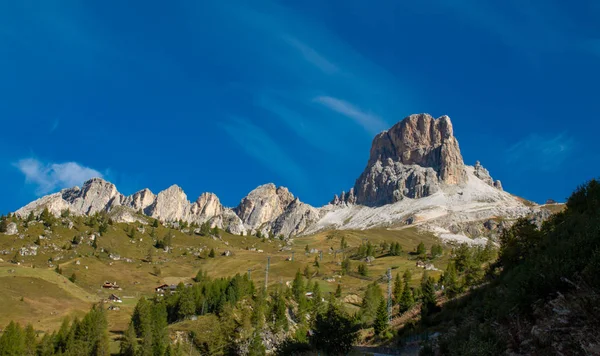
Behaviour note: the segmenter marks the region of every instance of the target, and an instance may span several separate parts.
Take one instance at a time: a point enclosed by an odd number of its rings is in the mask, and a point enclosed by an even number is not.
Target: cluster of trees
[[[366,242],[368,243],[362,243],[358,248],[358,250],[355,257],[358,258],[364,258],[370,256],[374,256],[376,251],[375,246],[369,241]]]
[[[45,334],[39,342],[31,323],[23,329],[19,324],[12,322],[7,326],[0,338],[0,355],[25,355],[30,356],[37,355],[42,356],[65,355],[85,355],[106,356],[110,355],[106,315],[103,306],[99,304],[92,307],[89,313],[81,320],[75,319],[71,322],[68,318],[64,320],[59,330],[49,334]]]
[[[207,221],[200,225],[200,229],[199,234],[202,236],[208,236],[212,235],[215,236],[219,236],[219,231],[218,227],[210,228],[210,223]]]
[[[512,340],[508,334],[512,319],[528,320],[532,318],[534,306],[552,298],[558,293],[565,296],[565,300],[585,289],[585,303],[592,305],[598,302],[597,296],[600,291],[600,213],[600,181],[592,180],[575,191],[568,200],[564,211],[552,216],[540,229],[527,219],[521,219],[501,235],[497,262],[491,265],[483,278],[488,283],[474,292],[464,301],[446,304],[444,310],[454,325],[453,332],[440,339],[440,351],[448,355],[483,354],[504,354],[508,346],[505,340]],[[477,254],[458,253],[450,270],[446,272],[450,277],[456,273],[472,273],[472,260],[487,253],[484,249]],[[597,326],[597,314],[586,312],[577,318],[579,323]],[[588,353],[578,342],[569,345],[571,354],[583,354]],[[472,315],[470,318],[453,318],[454,315]],[[511,346],[518,353],[519,343]],[[467,278],[463,277],[461,283],[468,283]]]
[[[0,233],[4,233],[7,231],[9,222],[9,218],[3,215],[1,216],[0,217]]]
[[[170,248],[172,245],[173,233],[169,230],[162,239],[157,239],[155,246],[156,248],[161,249]]]
[[[470,247],[465,243],[452,250],[453,255],[444,273],[441,277],[439,282],[444,288],[444,292],[450,299],[463,292],[468,288],[481,284],[484,280],[486,269],[490,262],[492,262],[497,254],[497,250],[490,239],[485,247],[478,246],[476,247]]]
[[[392,256],[400,256],[400,255],[402,252],[402,247],[399,242],[394,242],[390,244],[389,249],[389,255]]]

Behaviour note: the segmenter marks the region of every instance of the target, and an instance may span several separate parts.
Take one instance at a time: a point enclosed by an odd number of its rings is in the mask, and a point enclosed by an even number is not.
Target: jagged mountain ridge
[[[135,213],[140,211],[147,216],[164,221],[183,221],[200,224],[206,222],[235,234],[260,231],[264,234],[272,233],[288,236],[300,233],[317,219],[319,215],[317,209],[301,202],[284,187],[276,188],[274,184],[268,184],[258,187],[242,200],[239,206],[233,209],[224,207],[214,193],[204,193],[194,202],[188,201],[187,196],[179,186],[174,185],[155,195],[147,188],[128,196],[119,193],[115,185],[100,178],[94,178],[85,182],[81,188],[77,187],[69,188],[41,198],[16,211],[17,215],[24,217],[32,212],[37,216],[46,207],[57,217],[65,208],[75,215],[90,215],[101,211],[116,212],[118,221],[127,222],[136,221]]]
[[[214,193],[204,193],[194,202],[190,202],[182,189],[176,184],[155,195],[147,188],[128,196],[119,193],[113,184],[99,178],[90,179],[81,187],[69,188],[41,198],[18,210],[16,215],[25,216],[32,211],[38,215],[45,206],[56,215],[66,208],[76,215],[87,215],[102,211],[110,212],[121,206],[119,217],[121,221],[136,221],[133,212],[142,211],[145,215],[164,221],[206,222],[235,234],[251,232],[289,236],[310,233],[325,229],[361,229],[377,227],[395,227],[405,224],[416,224],[435,232],[442,237],[476,237],[479,227],[491,225],[490,219],[506,217],[511,219],[535,213],[536,208],[525,205],[522,200],[503,191],[500,181],[493,180],[488,171],[478,162],[473,166],[465,166],[449,116],[443,116],[436,119],[426,113],[409,116],[374,138],[368,163],[365,169],[349,192],[336,195],[330,204],[320,208],[315,208],[302,202],[284,187],[277,187],[271,183],[260,186],[243,198],[238,206],[233,208],[224,207]],[[473,229],[472,222],[479,226]]]

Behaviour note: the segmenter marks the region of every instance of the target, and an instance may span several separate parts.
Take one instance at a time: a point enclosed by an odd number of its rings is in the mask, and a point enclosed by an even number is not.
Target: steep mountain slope
[[[56,216],[66,209],[77,215],[90,215],[101,211],[118,212],[117,219],[133,222],[132,212],[139,212],[162,221],[183,221],[200,224],[206,222],[235,234],[260,232],[265,235],[282,235],[287,236],[311,233],[325,229],[363,229],[377,227],[400,227],[404,225],[417,225],[435,232],[443,238],[473,242],[469,237],[492,236],[510,224],[505,221],[528,215],[545,216],[537,206],[526,205],[522,200],[503,191],[501,183],[493,180],[488,171],[477,161],[474,167],[465,165],[449,117],[445,116],[436,119],[426,113],[409,116],[374,138],[367,166],[348,194],[336,195],[330,204],[321,208],[315,208],[302,202],[285,188],[269,184],[258,187],[243,198],[236,208],[225,208],[214,193],[204,193],[194,202],[190,202],[182,189],[175,185],[155,195],[147,188],[127,197],[119,193],[114,185],[99,178],[90,179],[81,187],[70,188],[41,198],[18,210],[16,215],[25,216],[32,212],[37,215],[46,207]]]

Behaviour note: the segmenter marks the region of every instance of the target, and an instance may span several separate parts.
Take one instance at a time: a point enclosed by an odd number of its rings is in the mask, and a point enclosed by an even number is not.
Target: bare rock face
[[[242,220],[230,209],[225,209],[222,214],[216,217],[220,220],[220,225],[230,233],[237,235],[246,234],[246,229]]]
[[[156,199],[152,205],[148,209],[148,215],[162,221],[176,221],[185,217],[189,214],[190,204],[184,191],[178,185],[172,185],[172,186],[161,192],[156,196]]]
[[[273,222],[272,231],[275,235],[283,235],[288,237],[299,234],[303,232],[319,220],[320,218],[319,210],[307,204],[303,203],[298,199],[296,198],[288,205],[283,213]]]
[[[73,188],[65,189],[60,192],[48,195],[40,198],[32,202],[21,208],[15,212],[16,215],[22,218],[26,217],[32,212],[37,216],[47,207],[50,212],[51,213],[56,216],[59,216],[62,210],[70,208],[69,202],[63,199],[63,195],[68,195],[72,194],[72,191],[79,191],[78,186]]]
[[[211,217],[222,214],[224,209],[220,202],[219,198],[213,193],[203,193],[197,200],[195,204],[192,208],[192,214],[208,217]]]
[[[330,203],[332,205],[338,205],[342,206],[347,205],[352,205],[356,204],[356,196],[354,192],[354,188],[351,188],[347,194],[344,190],[338,198],[338,195],[336,194],[333,199]]]
[[[138,192],[137,192],[130,196],[125,198],[122,205],[127,206],[137,211],[142,210],[143,212],[155,202],[156,196],[148,189],[144,189]]]
[[[69,202],[71,211],[77,214],[83,214],[90,215],[98,212],[107,210],[111,207],[121,205],[122,200],[124,200],[124,196],[117,191],[115,185],[100,178],[94,178],[85,182],[81,189],[65,199]]]
[[[262,231],[265,224],[275,221],[284,211],[286,208],[294,199],[293,195],[289,192],[287,188],[282,187],[276,188],[274,184],[267,184],[258,187],[248,194],[234,210],[243,222],[247,229],[253,231],[258,230]]]
[[[60,192],[45,196],[29,204],[15,212],[19,217],[25,217],[31,212],[38,216],[44,208],[48,208],[49,211],[56,216],[60,215],[61,211],[68,209],[75,215],[90,215],[102,211],[108,211],[112,207],[121,205],[125,198],[122,194],[119,193],[113,184],[99,178],[94,178],[87,181],[83,184],[82,188],[76,187],[65,189]]]
[[[503,190],[501,182],[499,180],[495,181],[493,179],[490,174],[488,170],[483,167],[479,161],[476,161],[476,163],[474,167],[474,174],[475,176],[483,181],[487,184],[500,190]]]
[[[445,116],[435,119],[427,114],[418,114],[407,117],[387,131],[383,132],[375,137],[372,145],[370,157],[367,167],[355,184],[356,202],[363,205],[376,206],[397,202],[404,197],[419,198],[433,194],[438,190],[440,184],[453,185],[463,184],[467,182],[467,176],[457,140],[453,135],[453,128],[449,117]]]

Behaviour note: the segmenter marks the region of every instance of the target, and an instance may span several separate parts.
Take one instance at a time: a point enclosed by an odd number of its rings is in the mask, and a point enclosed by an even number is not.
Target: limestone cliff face
[[[296,198],[289,204],[281,215],[279,215],[272,225],[272,231],[276,236],[283,235],[286,237],[292,236],[300,234],[309,228],[321,218],[319,210],[307,204],[303,203],[298,199]]]
[[[467,176],[457,140],[454,136],[452,124],[448,116],[443,116],[437,119],[427,114],[415,114],[407,117],[388,130],[377,135],[373,141],[369,161],[365,170],[355,184],[356,203],[371,206],[375,206],[397,202],[404,197],[417,198],[428,196],[439,190],[440,184],[457,185],[466,183]]]
[[[130,196],[125,198],[122,205],[130,207],[136,211],[141,210],[145,212],[147,208],[153,204],[156,198],[156,196],[148,189],[144,189],[138,192],[137,192]]]
[[[259,231],[267,232],[271,229],[264,229],[265,224],[273,221],[282,214],[289,204],[294,200],[294,196],[285,187],[276,188],[275,184],[267,184],[258,187],[248,194],[233,211],[240,217],[248,229],[252,231]]]
[[[158,194],[153,204],[148,209],[148,215],[154,218],[156,218],[162,221],[174,221],[185,218],[189,215],[190,204],[184,191],[178,185],[173,185]]]

